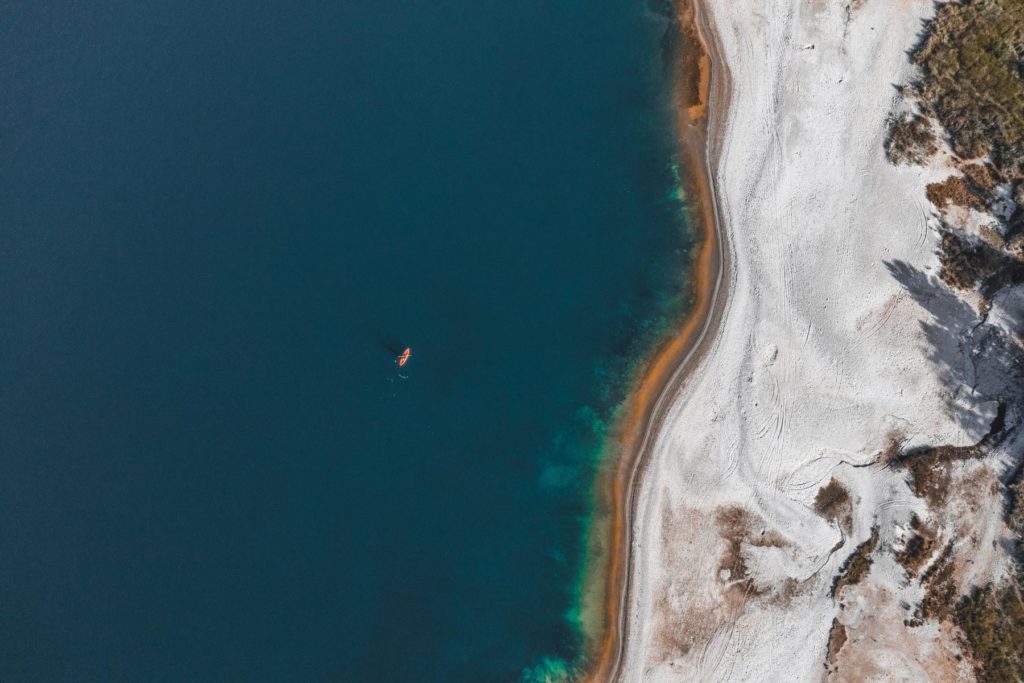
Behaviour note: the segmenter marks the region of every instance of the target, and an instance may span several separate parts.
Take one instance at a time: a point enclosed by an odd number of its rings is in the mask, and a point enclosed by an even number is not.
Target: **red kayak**
[[[402,353],[396,360],[399,367],[403,367],[409,360],[411,356],[411,348],[406,348]]]

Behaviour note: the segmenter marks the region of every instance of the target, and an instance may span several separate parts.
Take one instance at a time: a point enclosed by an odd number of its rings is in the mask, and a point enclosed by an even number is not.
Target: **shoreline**
[[[1010,383],[1005,359],[1020,354],[1011,320],[1018,320],[1019,292],[1001,299],[990,319],[939,279],[950,266],[941,219],[928,201],[936,185],[959,179],[948,154],[933,155],[926,166],[895,165],[885,152],[893,117],[911,108],[891,86],[915,78],[907,48],[919,42],[921,22],[937,12],[928,2],[807,5],[796,0],[700,4],[709,22],[701,26],[726,59],[732,84],[728,111],[710,113],[707,149],[721,215],[720,234],[731,264],[727,301],[706,353],[681,384],[659,424],[657,409],[650,416],[655,435],[640,453],[634,490],[623,515],[630,523],[624,613],[608,628],[625,625],[602,673],[615,680],[851,680],[856,679],[969,680],[972,665],[948,595],[964,595],[1011,570],[1003,547],[990,539],[1010,537],[1001,500],[1010,450],[990,459],[946,460],[984,439]],[[892,457],[908,452],[930,454],[906,466],[884,466]],[[975,219],[952,212],[948,218],[976,231]]]
[[[618,452],[609,475],[600,477],[596,495],[610,503],[610,528],[603,534],[609,543],[602,559],[601,589],[604,630],[599,644],[588,656],[584,681],[615,681],[619,676],[628,628],[627,606],[633,577],[632,526],[635,519],[635,497],[653,437],[661,427],[665,414],[692,370],[700,364],[723,314],[730,271],[725,235],[720,222],[714,173],[729,96],[729,75],[720,54],[715,33],[698,0],[677,0],[673,20],[683,40],[675,59],[672,92],[678,148],[687,200],[687,219],[694,221],[699,246],[687,276],[692,294],[691,308],[686,312],[677,333],[663,343],[646,366],[629,395],[625,413],[615,428]]]

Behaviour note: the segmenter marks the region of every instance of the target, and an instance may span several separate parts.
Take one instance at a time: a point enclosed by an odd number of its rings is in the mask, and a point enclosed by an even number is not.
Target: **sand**
[[[926,513],[908,488],[906,472],[884,465],[891,443],[971,445],[986,433],[995,410],[990,401],[951,382],[961,349],[934,330],[963,330],[975,312],[929,292],[937,267],[935,230],[923,186],[949,172],[941,167],[894,167],[884,157],[886,118],[900,104],[894,85],[909,80],[907,52],[933,6],[930,0],[705,0],[703,20],[712,30],[712,92],[717,72],[728,92],[710,102],[710,173],[717,206],[725,290],[718,318],[711,307],[698,319],[710,324],[698,362],[664,386],[663,410],[647,409],[650,437],[643,428],[624,509],[633,513],[621,542],[629,548],[627,575],[611,583],[610,610],[620,599],[622,638],[609,637],[606,676],[626,681],[697,680],[821,680],[834,620],[840,618],[839,597],[832,594],[833,578],[878,525],[877,545],[898,544],[912,512]],[[895,561],[879,561],[849,599],[840,619],[879,639],[874,649],[847,645],[845,673],[866,680],[920,680],[968,676],[949,635],[936,626],[885,633],[922,596]],[[828,519],[813,509],[816,493],[833,478],[851,495],[845,519]],[[979,522],[978,535],[997,534],[998,519]]]

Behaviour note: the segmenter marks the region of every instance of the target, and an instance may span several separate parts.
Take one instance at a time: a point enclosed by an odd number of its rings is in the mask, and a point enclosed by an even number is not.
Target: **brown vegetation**
[[[979,681],[998,683],[1021,681],[1024,677],[1024,603],[1021,596],[1022,590],[1019,581],[999,588],[989,585],[973,592],[961,601],[956,610],[957,622],[965,635]]]
[[[1008,488],[1007,524],[1016,537],[1013,570],[1014,578],[997,587],[991,584],[975,589],[961,600],[956,609],[957,623],[964,635],[978,679],[984,682],[999,683],[1024,680],[1024,584],[1024,573],[1021,566],[1020,539],[1024,529],[1024,482],[1021,478],[1024,470],[1018,470],[1013,481]]]
[[[995,168],[990,164],[972,163],[963,165],[961,169],[966,179],[968,180],[973,191],[984,197],[993,191],[1003,180],[999,175]]]
[[[969,292],[986,274],[991,274],[992,270],[987,254],[986,245],[972,241],[967,237],[951,230],[943,230],[941,234],[941,247],[938,253],[941,265],[940,275],[943,281],[951,287]]]
[[[905,435],[897,432],[890,432],[887,438],[885,447],[878,458],[877,462],[882,465],[891,466],[899,462],[902,455],[903,444],[905,440]]]
[[[894,163],[923,163],[937,148],[947,143],[961,160],[957,165],[961,173],[927,186],[927,197],[943,214],[950,205],[984,211],[997,200],[996,187],[1008,183],[1015,199],[1024,199],[1024,2],[1018,0],[974,0],[967,2],[944,2],[926,26],[923,39],[910,56],[921,72],[920,81],[899,90],[914,99],[920,112],[893,118],[885,145],[888,158]],[[952,287],[967,291],[979,288],[984,305],[999,288],[1024,282],[1024,238],[1024,209],[1019,206],[1000,217],[1007,222],[984,236],[990,243],[944,225],[940,253],[943,280]],[[932,127],[933,121],[945,133],[944,142],[936,140]],[[988,157],[981,163],[969,160]]]
[[[916,87],[925,114],[934,115],[948,135],[954,151],[964,159],[975,158],[990,154],[995,166],[1011,176],[1020,176],[1024,167],[1024,23],[1024,3],[1014,0],[976,0],[966,3],[949,2],[940,6],[934,18],[927,26],[925,39],[913,52],[912,59],[922,70],[922,80]]]
[[[942,552],[939,556],[927,569],[921,576],[921,583],[926,591],[921,603],[920,612],[923,619],[934,619],[941,621],[952,616],[954,607],[959,596],[954,578],[953,543],[951,542],[944,547]]]
[[[999,289],[1024,282],[1024,261],[1000,250],[983,241],[946,228],[941,234],[941,248],[939,252],[941,267],[940,277],[950,286],[964,290],[971,290],[977,287],[984,298],[989,299]]]
[[[927,185],[926,190],[929,201],[937,207],[943,208],[948,204],[982,211],[985,207],[985,197],[974,191],[965,177],[953,175],[942,181]]]
[[[721,537],[727,541],[727,549],[720,559],[719,564],[719,571],[728,581],[749,580],[749,572],[741,551],[743,541],[751,533],[752,515],[743,509],[735,506],[731,506],[717,511],[716,519]]]
[[[1019,539],[1024,533],[1024,470],[1019,469],[1015,476],[1015,481],[1009,484],[1007,493],[1009,502],[1005,517],[1008,526]]]
[[[892,163],[923,163],[929,154],[916,151],[931,131],[929,118],[939,125],[954,153],[964,160],[988,158],[991,163],[958,163],[961,174],[927,186],[928,199],[942,212],[951,205],[983,211],[996,200],[996,187],[1008,182],[1017,206],[999,218],[1006,222],[979,238],[944,224],[939,253],[942,280],[951,287],[980,293],[985,311],[995,293],[1004,287],[1024,283],[1024,135],[1024,3],[1019,0],[966,0],[942,3],[925,28],[925,37],[912,54],[912,60],[921,70],[921,80],[907,91],[915,96],[921,115],[907,115],[891,124],[886,150]],[[980,681],[1024,681],[1024,603],[1019,539],[1024,531],[1024,512],[1020,503],[1019,481],[1008,487],[1007,521],[1017,538],[1011,579],[999,585],[990,584],[961,597],[953,544],[947,543],[935,559],[939,534],[912,518],[912,531],[896,558],[912,577],[926,567],[919,579],[926,593],[911,626],[933,619],[958,626]],[[945,507],[951,480],[951,462],[984,456],[988,441],[1003,431],[1003,405],[989,433],[978,445],[965,447],[940,446],[896,455],[891,464],[905,467],[911,475],[911,489],[936,511]]]
[[[832,596],[838,596],[844,587],[858,584],[869,573],[872,563],[872,555],[877,544],[879,532],[877,525],[872,528],[871,537],[859,545],[841,567],[833,583],[831,592]]]
[[[1018,259],[1024,259],[1024,233],[1020,233],[1015,235],[1010,239],[1007,242],[1006,248],[1009,254]]]
[[[826,669],[829,673],[834,673],[838,668],[836,662],[839,653],[848,638],[846,627],[834,617],[829,633],[826,659],[824,664]]]
[[[710,640],[721,623],[729,620],[744,603],[746,595],[724,589],[721,594],[688,591],[685,587],[718,571],[718,559],[709,554],[687,561],[687,547],[694,537],[713,536],[717,528],[713,515],[683,507],[674,509],[667,504],[662,505],[662,533],[667,565],[680,567],[679,574],[661,579],[654,595],[656,603],[653,646],[658,653],[656,657],[666,662],[685,655]],[[586,680],[594,683],[608,679],[599,677]]]
[[[767,592],[754,586],[742,549],[743,544],[755,547],[784,547],[789,544],[782,536],[775,532],[768,532],[763,529],[755,533],[756,523],[764,521],[742,507],[733,505],[720,508],[716,513],[716,522],[721,536],[727,543],[727,548],[720,559],[718,568],[720,573],[730,585],[750,595],[760,595]]]
[[[819,490],[815,497],[814,508],[817,513],[824,518],[835,521],[849,534],[852,524],[852,503],[849,492],[838,480],[832,478],[827,485]]]
[[[935,532],[931,529],[923,525],[917,515],[913,513],[911,521],[912,531],[903,548],[897,552],[895,558],[899,564],[904,567],[909,577],[914,577],[932,555],[937,543]]]
[[[922,113],[905,115],[892,121],[885,149],[892,163],[923,163],[937,147],[929,119],[934,119],[942,128],[953,151],[963,159],[990,158],[988,163],[960,163],[961,174],[927,185],[927,197],[941,212],[950,205],[983,211],[995,201],[995,188],[1004,182],[1014,184],[1019,193],[1024,177],[1024,3],[1001,0],[974,0],[970,2],[944,2],[925,29],[925,37],[912,53],[912,60],[921,70],[921,80],[902,91],[914,97]],[[983,298],[988,300],[997,288],[1024,281],[1019,235],[1024,222],[1018,209],[991,245],[948,228],[943,231],[940,253],[943,280],[962,291],[980,288]]]
[[[903,455],[895,463],[906,468],[911,474],[911,487],[915,495],[925,500],[934,508],[941,506],[948,491],[951,479],[948,464],[957,460],[965,460],[981,456],[981,448],[977,445],[959,447],[946,445],[925,448]]]
[[[927,118],[919,114],[906,114],[899,117],[895,117],[890,120],[888,134],[884,144],[887,157],[892,164],[922,164],[933,154],[938,150],[938,143]]]

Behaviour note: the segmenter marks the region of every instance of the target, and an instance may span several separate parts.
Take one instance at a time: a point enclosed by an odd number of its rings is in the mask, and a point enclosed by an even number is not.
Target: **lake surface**
[[[595,459],[610,409],[623,398],[629,368],[679,310],[688,239],[678,203],[660,43],[666,21],[639,0],[198,2],[61,3],[38,1],[0,9],[0,674],[2,680],[191,680],[514,681],[577,659],[582,641],[573,615]],[[414,355],[400,374],[393,358],[407,345]]]

